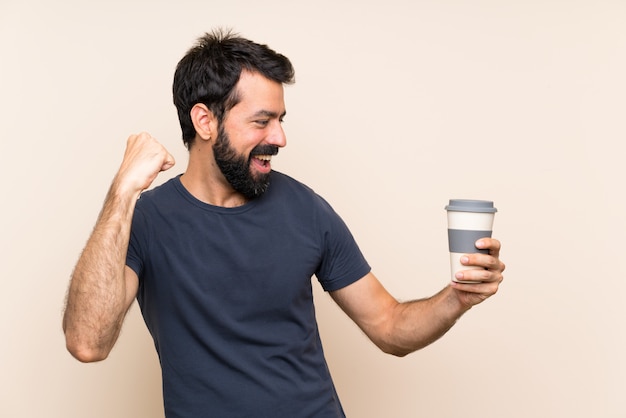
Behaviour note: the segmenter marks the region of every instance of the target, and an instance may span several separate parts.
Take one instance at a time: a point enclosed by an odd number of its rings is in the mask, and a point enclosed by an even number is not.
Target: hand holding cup
[[[458,280],[456,276],[457,271],[472,269],[479,269],[482,267],[474,266],[466,266],[461,263],[461,257],[466,254],[473,253],[488,253],[488,250],[482,250],[477,248],[474,243],[481,238],[491,237],[494,217],[497,210],[491,201],[462,199],[451,199],[446,207],[448,223],[448,239],[450,255],[451,270],[452,280],[458,283],[476,283],[474,282]]]

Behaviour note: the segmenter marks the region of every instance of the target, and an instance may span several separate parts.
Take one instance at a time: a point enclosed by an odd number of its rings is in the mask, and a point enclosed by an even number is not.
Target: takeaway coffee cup
[[[463,283],[474,283],[461,281],[455,278],[455,274],[460,270],[479,269],[480,267],[465,266],[461,264],[460,259],[464,254],[475,253],[488,253],[488,250],[480,250],[476,248],[475,243],[478,239],[486,237],[491,237],[494,217],[497,210],[491,201],[460,199],[451,199],[446,207],[448,224],[448,238],[450,257],[452,281]]]

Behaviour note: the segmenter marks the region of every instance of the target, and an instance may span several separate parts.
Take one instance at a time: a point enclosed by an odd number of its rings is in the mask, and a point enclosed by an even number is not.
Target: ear
[[[192,108],[190,112],[191,119],[197,134],[200,138],[207,141],[217,136],[217,121],[213,113],[209,110],[207,106],[201,103],[197,103]]]

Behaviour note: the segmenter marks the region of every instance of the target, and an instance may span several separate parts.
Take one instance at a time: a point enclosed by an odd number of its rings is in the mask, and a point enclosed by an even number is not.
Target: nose
[[[274,125],[272,129],[267,138],[267,142],[270,144],[275,145],[279,147],[283,147],[286,146],[286,136],[283,127],[281,123],[277,121]]]

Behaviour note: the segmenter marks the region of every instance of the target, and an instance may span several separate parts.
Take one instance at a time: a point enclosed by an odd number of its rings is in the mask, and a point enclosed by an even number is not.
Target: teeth
[[[270,161],[271,159],[271,155],[256,155],[255,158],[265,161]]]

